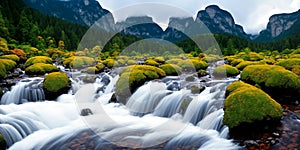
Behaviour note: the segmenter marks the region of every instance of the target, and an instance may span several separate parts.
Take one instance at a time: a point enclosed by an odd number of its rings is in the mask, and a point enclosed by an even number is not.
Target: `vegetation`
[[[282,60],[275,64],[278,65],[279,65],[291,71],[292,71],[292,69],[298,66],[300,66],[300,58],[291,58],[293,59],[288,59]]]
[[[145,65],[134,65],[124,68],[120,73],[120,77],[116,85],[116,94],[118,98],[122,101],[126,100],[136,89],[147,81],[164,77],[166,76],[166,73],[161,69],[153,66]]]
[[[226,64],[224,65],[222,65],[215,68],[213,72],[213,76],[218,77],[216,78],[220,78],[236,76],[239,74],[239,70],[236,68]]]
[[[43,84],[43,88],[45,92],[46,96],[47,99],[50,100],[56,99],[58,96],[64,93],[67,93],[70,87],[70,81],[66,73],[58,72],[53,72],[47,75],[46,74]]]
[[[32,65],[37,63],[52,64],[52,59],[46,56],[34,56],[36,57],[32,57],[28,59],[25,63],[25,66],[28,67]]]
[[[56,72],[60,70],[55,66],[51,64],[37,63],[35,64],[34,64],[30,66],[25,69],[25,73],[28,75],[44,75],[46,73]]]
[[[237,81],[233,83],[226,88],[227,97],[224,103],[224,115],[223,124],[227,125],[230,129],[238,126],[244,123],[251,123],[255,124],[256,121],[269,120],[280,119],[283,114],[281,105],[279,104],[263,91],[255,87],[245,83]]]
[[[70,57],[64,60],[63,63],[66,67],[70,68],[81,69],[85,67],[92,66],[95,62],[95,60],[93,58],[85,56],[73,56],[71,57]]]
[[[159,65],[159,63],[152,59],[149,59],[145,61],[145,65],[148,65],[158,67]]]
[[[16,55],[12,54],[8,55],[4,55],[0,56],[0,59],[7,59],[11,60],[15,62],[19,62],[20,58]]]
[[[166,64],[162,65],[158,68],[161,68],[166,74],[166,75],[170,76],[174,76],[179,75],[182,73],[182,68],[174,64]]]
[[[5,69],[5,73],[6,71],[10,71],[13,70],[16,66],[17,65],[16,62],[13,61],[9,59],[0,59],[0,64],[4,64],[3,65]]]
[[[300,93],[300,77],[293,73],[280,66],[270,65],[254,65],[250,66],[247,66],[243,71],[241,74],[241,80],[254,85],[256,84],[260,86],[261,88],[269,94],[275,97],[290,96],[294,97],[295,98],[299,97]]]

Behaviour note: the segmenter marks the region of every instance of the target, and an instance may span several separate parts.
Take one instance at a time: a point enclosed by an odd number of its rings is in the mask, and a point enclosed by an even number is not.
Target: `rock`
[[[110,78],[108,77],[110,76],[104,75],[101,80],[101,82],[105,84],[106,85],[108,85],[110,82]]]
[[[180,89],[180,84],[178,82],[174,81],[167,86],[167,90],[174,91],[179,91]]]
[[[191,86],[191,93],[194,94],[198,94],[205,90],[205,86],[204,86],[200,84],[195,84]]]
[[[205,70],[199,70],[198,73],[198,77],[202,77],[208,75],[207,71]]]
[[[45,76],[45,78],[43,82],[43,89],[45,93],[45,96],[47,100],[54,100],[59,96],[62,94],[68,93],[68,92],[70,88],[70,82],[71,82],[68,77],[66,73],[60,72],[54,72]]]
[[[196,79],[192,74],[191,76],[187,76],[185,79],[185,81],[187,81],[192,82],[196,80]]]
[[[259,147],[259,145],[256,141],[252,140],[246,140],[245,142],[244,140],[244,144],[247,148],[248,147],[252,146]]]
[[[82,109],[80,115],[82,116],[86,116],[93,115],[93,114],[90,108],[84,108],[86,109]]]
[[[109,101],[109,103],[117,103],[118,101],[116,96],[115,93],[114,93]]]

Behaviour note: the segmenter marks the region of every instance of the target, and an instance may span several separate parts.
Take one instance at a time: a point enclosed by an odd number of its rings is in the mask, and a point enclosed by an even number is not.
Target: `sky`
[[[289,13],[294,12],[300,9],[300,0],[98,0],[101,6],[106,9],[110,11],[113,15],[116,21],[121,21],[125,20],[129,16],[144,16],[146,15],[152,17],[155,22],[159,24],[162,28],[166,28],[170,17],[185,17],[190,16],[195,18],[199,10],[204,10],[208,6],[213,4],[218,5],[221,9],[226,10],[231,13],[236,23],[242,25],[246,33],[254,34],[258,34],[262,30],[266,28],[270,16],[274,14],[285,13]]]

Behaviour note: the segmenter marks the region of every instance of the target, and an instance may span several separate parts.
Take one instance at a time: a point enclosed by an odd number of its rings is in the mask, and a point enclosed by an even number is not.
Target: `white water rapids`
[[[185,88],[178,91],[168,91],[166,83],[160,82],[149,82],[141,87],[131,96],[126,105],[115,103],[108,103],[113,93],[113,88],[118,78],[109,76],[110,83],[104,83],[98,78],[94,84],[79,85],[75,83],[78,90],[74,96],[72,92],[60,96],[56,101],[40,101],[38,97],[33,103],[27,95],[28,101],[21,102],[18,93],[24,93],[28,84],[35,80],[30,79],[29,83],[21,83],[12,88],[9,94],[16,93],[13,95],[6,95],[0,103],[8,105],[0,105],[0,134],[2,134],[10,149],[62,149],[67,148],[70,141],[85,132],[92,131],[96,134],[88,139],[94,143],[94,149],[105,149],[109,144],[114,148],[126,147],[129,148],[150,148],[162,144],[162,149],[175,149],[178,147],[188,147],[192,145],[200,149],[236,149],[238,148],[232,141],[227,139],[228,133],[228,128],[222,125],[223,113],[223,105],[225,88],[231,80],[221,80],[219,84],[209,87],[199,94],[191,94],[191,91]],[[93,114],[88,116],[80,116],[81,109],[89,108]],[[96,93],[97,89],[103,86],[107,87],[102,91]]]

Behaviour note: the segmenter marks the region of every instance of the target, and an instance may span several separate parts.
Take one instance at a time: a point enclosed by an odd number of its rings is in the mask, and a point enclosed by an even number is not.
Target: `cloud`
[[[114,17],[116,17],[118,21],[125,20],[129,16],[136,16],[147,15],[153,17],[155,21],[163,25],[167,25],[169,16],[175,16],[179,17],[186,16],[193,16],[197,15],[197,12],[204,9],[206,7],[213,4],[217,5],[222,9],[229,11],[233,15],[235,22],[243,26],[245,31],[248,33],[255,34],[266,28],[270,15],[281,13],[289,13],[297,11],[300,7],[300,0],[234,0],[171,0],[98,0],[103,8],[107,9],[113,13]],[[153,8],[152,6],[147,9],[145,3],[163,4],[162,8]],[[144,7],[134,7],[131,5],[139,5]],[[171,9],[172,7],[177,9]]]

